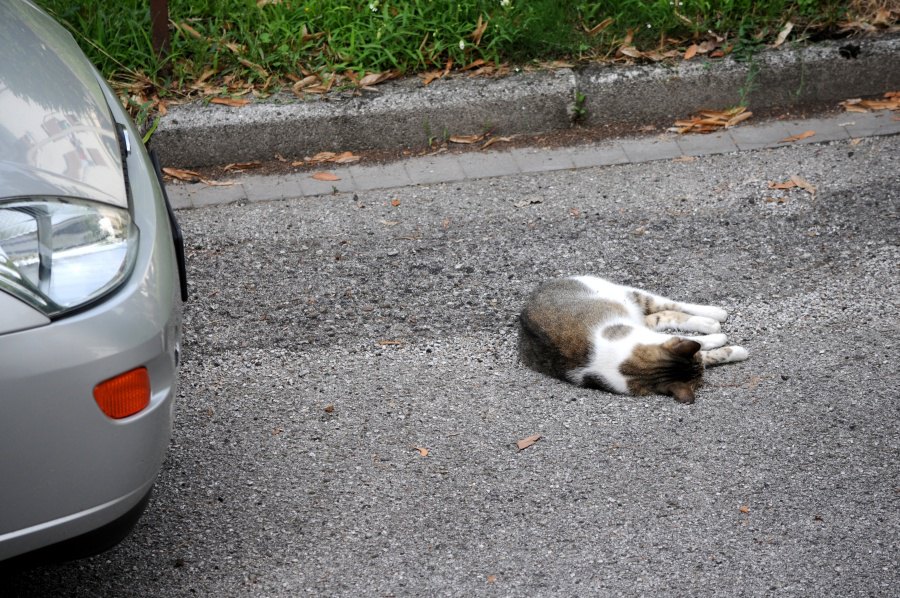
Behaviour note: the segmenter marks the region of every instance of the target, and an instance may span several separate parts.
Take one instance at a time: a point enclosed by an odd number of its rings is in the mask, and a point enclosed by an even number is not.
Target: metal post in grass
[[[153,49],[157,56],[163,57],[167,54],[169,47],[169,38],[168,23],[169,17],[168,4],[168,0],[150,0],[151,34]]]

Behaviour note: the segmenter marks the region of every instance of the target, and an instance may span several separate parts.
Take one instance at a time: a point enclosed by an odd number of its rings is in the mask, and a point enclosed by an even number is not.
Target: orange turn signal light
[[[144,409],[150,403],[150,381],[148,372],[145,367],[139,367],[100,383],[95,387],[93,392],[95,400],[102,411],[111,418],[118,419],[130,416]]]

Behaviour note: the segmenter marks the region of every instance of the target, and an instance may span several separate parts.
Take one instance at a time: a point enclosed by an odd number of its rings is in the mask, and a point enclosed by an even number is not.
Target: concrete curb
[[[436,184],[519,174],[534,174],[548,171],[641,163],[658,160],[678,159],[687,160],[699,156],[782,147],[793,144],[844,142],[865,137],[900,134],[900,121],[889,111],[870,113],[842,114],[828,118],[762,122],[713,134],[678,136],[674,134],[647,137],[612,140],[603,143],[551,149],[537,148],[520,148],[507,151],[483,151],[417,157],[386,164],[338,166],[326,169],[338,180],[320,181],[312,178],[313,172],[300,172],[283,175],[262,175],[246,174],[235,177],[228,186],[208,186],[202,183],[188,184],[173,182],[166,187],[175,209],[196,208],[223,204],[268,201],[331,194],[337,192],[360,193],[419,184]],[[812,136],[793,143],[784,139],[811,130],[816,133]]]
[[[553,133],[573,127],[573,117],[583,109],[582,120],[587,126],[665,124],[703,108],[723,108],[735,105],[746,96],[751,110],[762,112],[795,107],[812,108],[830,106],[845,98],[874,95],[900,88],[900,69],[890,67],[900,63],[900,36],[853,40],[852,45],[829,42],[801,49],[785,49],[760,53],[749,64],[731,60],[682,62],[672,66],[611,67],[599,66],[512,75],[503,79],[457,78],[436,81],[425,88],[416,78],[380,86],[377,92],[365,92],[360,97],[344,93],[302,102],[285,95],[237,109],[222,106],[193,104],[173,107],[160,123],[151,141],[165,166],[198,167],[253,160],[271,160],[276,153],[289,157],[304,157],[320,151],[353,151],[426,147],[430,138],[483,133],[489,129],[496,135]],[[585,99],[576,107],[576,95]]]

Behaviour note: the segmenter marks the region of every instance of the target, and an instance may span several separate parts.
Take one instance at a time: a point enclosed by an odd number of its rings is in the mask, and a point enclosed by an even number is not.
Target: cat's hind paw
[[[721,330],[721,326],[718,320],[709,317],[699,316],[692,316],[679,326],[684,330],[707,334],[719,333]]]
[[[721,308],[715,306],[703,305],[695,305],[691,311],[692,314],[712,319],[718,322],[724,322],[728,316],[728,312]]]

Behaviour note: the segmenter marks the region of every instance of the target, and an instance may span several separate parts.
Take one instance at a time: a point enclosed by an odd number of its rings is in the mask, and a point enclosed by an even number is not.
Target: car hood
[[[117,128],[98,82],[96,70],[84,58],[71,35],[32,5],[18,0],[0,2],[0,97],[0,198],[50,195],[88,199],[123,207],[128,206]]]

